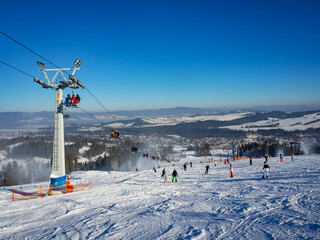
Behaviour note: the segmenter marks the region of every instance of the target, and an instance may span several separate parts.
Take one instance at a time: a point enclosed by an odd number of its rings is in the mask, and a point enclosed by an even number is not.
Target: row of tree
[[[260,143],[254,142],[256,143],[251,143],[241,144],[240,147],[240,157],[243,156],[253,156],[251,157],[269,155],[273,157],[276,157],[280,155],[280,154],[285,155],[291,155],[292,152],[295,155],[299,155],[303,154],[303,151],[300,145],[295,142],[289,143],[290,144],[271,143],[266,142]]]
[[[47,164],[41,163],[31,160],[29,161],[11,161],[2,165],[2,169],[0,172],[0,186],[7,186],[23,184],[42,181],[46,181],[51,172],[51,167],[49,163]]]

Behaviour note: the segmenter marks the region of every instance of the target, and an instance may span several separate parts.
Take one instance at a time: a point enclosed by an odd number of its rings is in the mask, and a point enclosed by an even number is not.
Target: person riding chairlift
[[[74,101],[74,105],[77,105],[80,101],[81,100],[78,94],[77,94]]]
[[[75,105],[75,99],[76,99],[73,93],[71,100],[71,104],[74,105]]]
[[[66,106],[70,106],[71,102],[71,99],[70,94],[68,94],[65,100],[65,104]]]

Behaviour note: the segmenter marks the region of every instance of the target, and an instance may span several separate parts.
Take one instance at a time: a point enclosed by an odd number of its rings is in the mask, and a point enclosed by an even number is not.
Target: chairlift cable
[[[35,77],[32,75],[22,70],[7,63],[0,60],[0,64],[1,63],[9,67],[26,75],[34,79]],[[79,106],[76,107],[78,108],[92,117],[97,120],[100,124],[104,125],[107,123],[104,123],[98,119],[93,115],[88,112]]]
[[[34,54],[38,56],[44,60],[48,62],[54,66],[60,69],[61,69],[60,67],[48,60],[35,52],[31,49],[19,42],[13,38],[6,34],[2,31],[0,29],[0,33],[4,35],[5,36],[18,44],[28,50]]]
[[[104,123],[98,119],[93,115],[82,108],[78,105],[77,104],[77,108],[78,108],[92,117],[98,121],[99,123],[103,125],[107,123]]]
[[[1,63],[13,69],[30,77],[34,79],[35,77],[32,75],[22,70],[7,63],[0,60],[0,64]],[[79,106],[78,104],[77,107],[78,108],[89,115],[100,123],[103,130],[103,125],[105,125],[108,123],[104,123],[98,119],[93,115]],[[50,89],[53,90],[54,92],[54,89]]]
[[[0,33],[4,35],[5,36],[18,44],[29,51],[46,61],[56,67],[70,76],[71,74],[67,72],[61,68],[57,65],[47,59],[43,57],[39,54],[34,51],[18,41],[6,34],[2,31],[0,29]],[[124,125],[118,121],[116,117],[107,110],[104,106],[94,95],[86,86],[85,88],[89,93],[103,108],[115,121],[117,123],[121,126],[121,125]],[[32,75],[26,74],[30,76]]]
[[[9,64],[7,64],[7,63],[0,60],[0,64],[1,63],[7,66],[20,72],[26,75],[31,77],[32,78],[36,78],[34,76],[23,71]]]

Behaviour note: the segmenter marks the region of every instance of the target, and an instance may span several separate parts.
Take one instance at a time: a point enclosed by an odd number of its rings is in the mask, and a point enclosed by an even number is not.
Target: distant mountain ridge
[[[277,111],[270,112],[265,116],[261,110],[237,109],[226,111],[218,111],[218,109],[192,108],[186,107],[176,107],[178,108],[173,108],[154,110],[128,111],[116,111],[111,113],[117,117],[118,121],[127,124],[135,119],[133,126],[137,127],[145,125],[153,126],[166,125],[163,121],[165,121],[171,125],[198,121],[202,122],[210,120],[219,121],[224,121],[233,120],[239,113],[239,121],[252,118],[256,121],[261,120],[266,120],[267,116],[272,117],[281,118],[281,116],[303,116],[303,114],[314,113],[318,111],[313,111],[295,112],[290,115],[287,112]],[[54,126],[54,112],[43,111],[30,113],[24,112],[0,112],[0,130],[15,129],[30,129]],[[74,124],[86,125],[91,124],[99,124],[98,120],[103,123],[111,123],[115,120],[105,112],[89,113],[93,116],[91,116],[86,113],[78,113],[69,111],[70,118],[65,118],[65,124],[66,126]]]
[[[287,125],[295,126],[302,125],[316,128],[320,127],[320,110],[316,111],[295,112],[291,113],[279,111],[267,112],[247,112],[231,111],[231,113],[221,114],[202,115],[198,114],[191,116],[170,117],[148,118],[138,118],[131,120],[121,121],[123,128],[138,128],[168,126],[195,125],[202,127],[206,126],[210,128],[216,128],[223,127],[238,130],[242,130],[243,126],[247,128],[252,128],[256,125],[256,128],[264,128],[270,125],[278,126],[282,122],[282,128],[287,127],[283,121],[287,121]],[[105,125],[112,127],[115,123],[115,122]]]

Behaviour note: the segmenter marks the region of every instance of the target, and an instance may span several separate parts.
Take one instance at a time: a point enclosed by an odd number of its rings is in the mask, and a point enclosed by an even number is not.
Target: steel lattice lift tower
[[[76,70],[80,70],[79,66],[83,63],[79,60],[77,58],[72,68],[47,69],[44,63],[37,62],[37,64],[43,69],[39,72],[43,72],[45,76],[47,82],[44,82],[34,77],[34,81],[39,84],[44,88],[48,88],[55,89],[56,93],[55,110],[54,134],[53,149],[53,153],[52,172],[50,176],[50,187],[55,187],[62,186],[66,184],[65,162],[65,147],[64,136],[63,105],[64,107],[63,90],[66,88],[76,89],[80,87],[84,89],[83,84],[74,77]],[[73,72],[69,76],[68,82],[62,72],[71,71]],[[47,72],[56,72],[52,80],[50,82]],[[58,82],[57,77],[59,73],[64,80]]]

